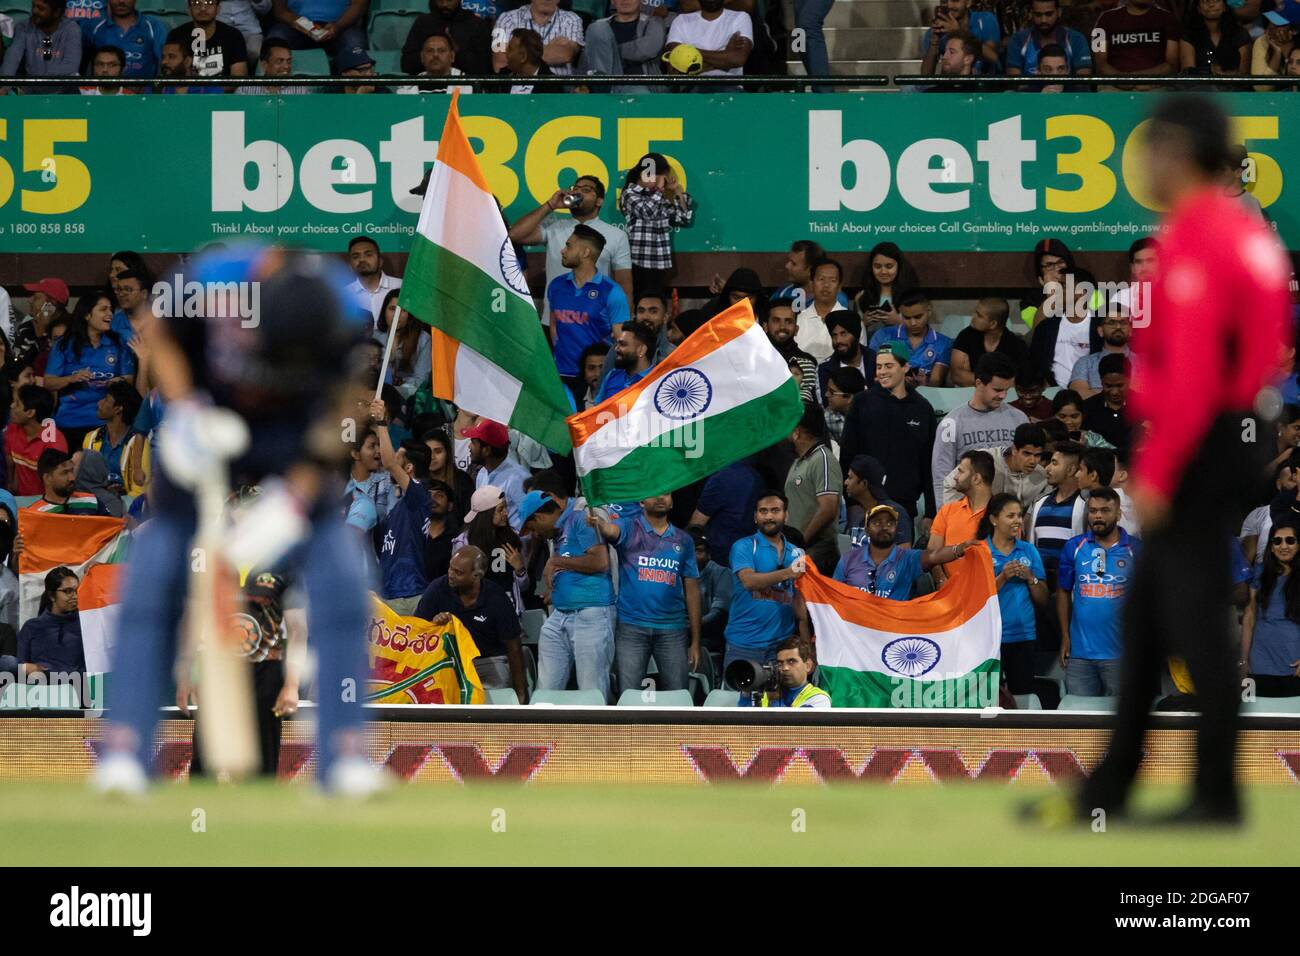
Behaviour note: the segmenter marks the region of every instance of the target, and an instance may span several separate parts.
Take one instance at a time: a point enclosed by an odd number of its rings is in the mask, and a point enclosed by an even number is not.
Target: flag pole
[[[380,400],[391,358],[396,329],[404,310],[398,308],[387,334],[387,338],[375,395],[375,400]],[[411,318],[408,313],[408,320]]]

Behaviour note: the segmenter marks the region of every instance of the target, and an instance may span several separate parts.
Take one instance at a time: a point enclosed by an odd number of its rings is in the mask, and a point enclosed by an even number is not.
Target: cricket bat
[[[187,638],[199,651],[198,702],[204,727],[200,739],[204,765],[218,778],[240,779],[260,770],[251,666],[240,654],[238,633],[231,627],[231,617],[238,609],[238,573],[222,559],[223,518],[229,487],[224,466],[212,469],[196,489],[197,521],[196,542],[203,560],[191,562],[190,601],[186,616]]]

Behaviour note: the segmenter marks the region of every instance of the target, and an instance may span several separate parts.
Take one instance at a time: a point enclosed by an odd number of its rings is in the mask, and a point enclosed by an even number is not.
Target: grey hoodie
[[[1036,466],[1034,470],[1027,474],[1014,474],[1010,472],[1005,457],[1012,445],[1008,445],[980,449],[992,455],[995,465],[995,478],[991,490],[994,495],[1004,492],[1014,494],[1019,499],[1026,515],[1034,503],[1043,496],[1047,488],[1045,472],[1041,465]],[[943,503],[950,503],[962,497],[961,493],[956,489],[956,468],[948,473],[943,482]]]
[[[96,451],[87,450],[82,453],[75,484],[75,490],[92,493],[107,514],[114,517],[122,517],[125,511],[121,497],[107,486],[108,469],[102,454]]]
[[[1016,427],[1029,421],[1026,415],[1006,402],[992,411],[978,411],[967,402],[951,410],[938,424],[932,454],[931,471],[936,501],[942,501],[944,494],[944,479],[956,466],[964,451],[1011,445]]]

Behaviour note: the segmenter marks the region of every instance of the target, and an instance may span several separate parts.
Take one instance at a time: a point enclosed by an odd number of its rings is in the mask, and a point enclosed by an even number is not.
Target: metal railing
[[[582,86],[597,92],[616,86],[650,87],[667,93],[693,89],[702,91],[793,92],[811,86],[845,90],[894,86],[967,89],[971,92],[1001,92],[1053,84],[1081,92],[1100,87],[1196,88],[1229,91],[1264,86],[1281,90],[1300,86],[1300,77],[1272,76],[1098,76],[1077,77],[1011,76],[980,76],[958,77],[916,74],[800,76],[687,76],[665,75],[647,76],[584,75],[524,77],[495,75],[446,77],[446,86],[466,86],[476,91],[502,91],[518,85],[561,89]],[[355,77],[331,76],[168,78],[20,77],[0,78],[0,85],[38,93],[78,87],[125,87],[143,93],[158,93],[165,87],[281,87],[333,89],[354,86],[441,86],[443,78],[395,75]]]
[[[848,75],[812,78],[801,76],[681,76],[670,75],[638,76],[581,75],[526,77],[494,75],[484,76],[461,75],[445,78],[445,86],[467,86],[476,90],[506,90],[517,85],[564,88],[586,86],[594,90],[615,86],[662,87],[666,91],[688,88],[720,89],[724,92],[740,87],[789,92],[812,84],[844,88],[883,87],[889,85],[890,77]],[[337,88],[353,86],[442,86],[444,78],[421,77],[406,75],[357,76],[332,76],[165,78],[27,77],[17,78],[0,78],[0,87],[16,87],[38,92],[68,87],[126,87],[152,93],[163,87],[265,87],[269,86]]]
[[[1199,89],[1223,87],[1225,91],[1242,87],[1264,86],[1287,87],[1300,86],[1300,77],[1268,76],[1203,76],[1182,74],[1165,76],[1069,76],[1061,77],[1039,76],[971,76],[953,77],[937,75],[899,74],[892,78],[897,87],[925,86],[929,87],[974,88],[971,92],[998,92],[1023,86],[1062,85],[1068,89],[1077,88],[1082,91],[1089,87],[1136,86],[1150,86],[1162,88],[1195,88]]]

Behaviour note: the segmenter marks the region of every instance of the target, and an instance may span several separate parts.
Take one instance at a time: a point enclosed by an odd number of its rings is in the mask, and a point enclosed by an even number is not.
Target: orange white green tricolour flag
[[[532,298],[498,206],[460,123],[457,92],[453,94],[423,203],[399,297],[399,306],[431,327],[433,354],[433,394],[475,414],[502,422],[555,451],[566,452],[571,448],[565,421],[573,406],[559,377]]]
[[[592,408],[569,418],[576,467],[588,504],[634,501],[679,489],[789,435],[804,413],[797,382],[755,317],[747,298],[706,322],[641,379]]]
[[[971,548],[956,564],[962,567],[939,591],[903,602],[872,595],[819,574],[813,566],[795,583],[806,604],[816,638],[817,659],[823,687],[830,693],[833,707],[996,707],[1000,672],[1001,615],[990,553],[986,544]]]
[[[37,615],[46,574],[58,566],[66,566],[82,579],[93,565],[112,563],[118,561],[118,548],[126,536],[124,519],[119,518],[48,513],[23,508],[19,513],[19,531],[24,540],[24,548],[19,558],[19,618],[21,623]]]

